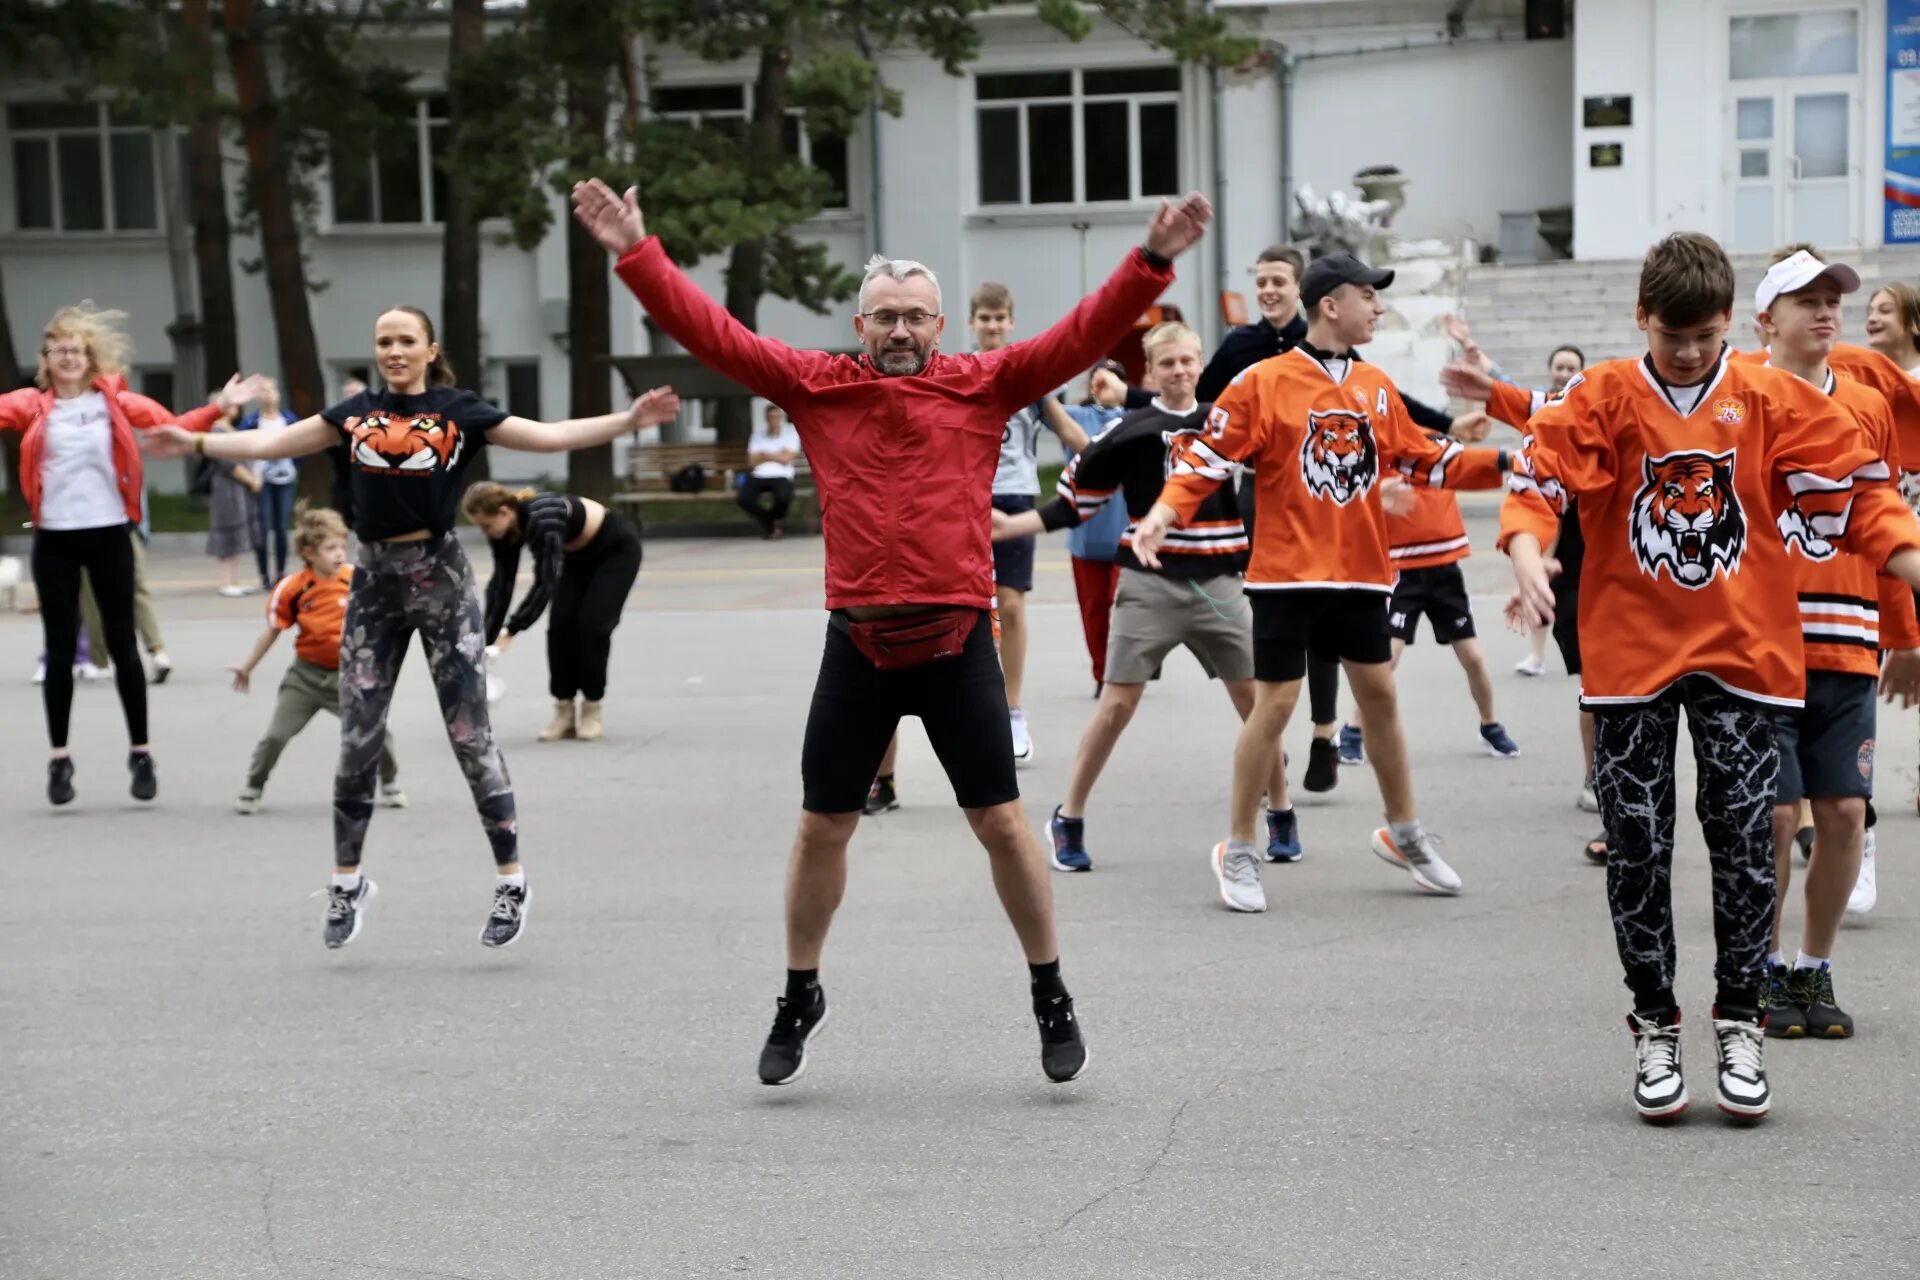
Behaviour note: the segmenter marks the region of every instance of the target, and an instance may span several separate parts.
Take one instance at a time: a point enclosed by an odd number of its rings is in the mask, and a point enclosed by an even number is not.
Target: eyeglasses
[[[911,329],[922,329],[939,319],[939,314],[916,310],[903,313],[883,310],[866,313],[862,313],[865,319],[885,330],[890,330],[903,322]]]
[[[88,354],[88,349],[84,346],[74,346],[56,345],[44,348],[44,354],[49,357],[77,356],[84,357]]]

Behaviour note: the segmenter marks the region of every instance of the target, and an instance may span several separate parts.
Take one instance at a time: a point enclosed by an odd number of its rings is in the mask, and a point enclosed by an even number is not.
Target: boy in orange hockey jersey
[[[1242,371],[1214,403],[1205,432],[1190,437],[1175,456],[1165,488],[1133,533],[1134,554],[1151,567],[1174,525],[1193,519],[1203,500],[1243,462],[1255,469],[1258,512],[1246,588],[1253,615],[1256,698],[1236,746],[1228,839],[1213,848],[1212,861],[1222,900],[1235,911],[1265,910],[1254,831],[1278,741],[1298,700],[1309,652],[1340,661],[1373,735],[1371,754],[1389,825],[1374,832],[1371,848],[1428,892],[1457,895],[1462,884],[1417,819],[1393,680],[1387,607],[1393,579],[1380,479],[1393,472],[1412,485],[1495,488],[1507,463],[1504,450],[1471,450],[1416,429],[1389,378],[1353,354],[1370,339],[1384,307],[1375,296],[1394,276],[1342,254],[1319,259],[1306,270],[1300,287],[1308,334],[1295,349]]]
[[[1483,750],[1499,758],[1516,758],[1521,751],[1495,716],[1492,680],[1477,637],[1460,561],[1472,554],[1456,495],[1445,490],[1413,489],[1411,511],[1389,515],[1390,561],[1396,574],[1389,610],[1393,666],[1396,671],[1406,647],[1414,642],[1422,616],[1427,619],[1436,642],[1451,647],[1464,672],[1479,715],[1479,739]],[[1340,735],[1341,763],[1360,762],[1364,748],[1364,716],[1358,707]]]
[[[1910,704],[1920,680],[1920,631],[1910,590],[1855,553],[1840,550],[1788,511],[1780,525],[1796,574],[1807,671],[1806,706],[1779,719],[1781,771],[1773,816],[1778,897],[1768,964],[1767,1035],[1777,1038],[1845,1038],[1853,1033],[1853,1019],[1837,1003],[1830,967],[1840,924],[1859,873],[1866,838],[1876,734],[1876,685]],[[1841,318],[1841,298],[1859,288],[1859,276],[1846,264],[1826,264],[1804,245],[1781,251],[1755,293],[1756,320],[1768,340],[1767,363],[1828,392],[1860,425],[1873,449],[1897,473],[1899,456],[1891,407],[1880,393],[1834,369],[1829,359]],[[1815,830],[1814,857],[1806,875],[1805,912],[1799,956],[1789,969],[1781,950],[1781,937],[1800,802],[1811,804]],[[1884,672],[1877,661],[1877,649],[1888,650]]]
[[[1595,780],[1610,839],[1608,890],[1619,953],[1635,1006],[1627,1021],[1636,1045],[1635,1106],[1650,1122],[1671,1119],[1688,1106],[1680,1055],[1680,1015],[1672,989],[1677,959],[1670,891],[1678,720],[1687,714],[1699,775],[1696,804],[1712,863],[1717,958],[1713,1027],[1718,1053],[1717,1102],[1730,1116],[1757,1121],[1771,1106],[1763,1059],[1767,940],[1775,904],[1772,817],[1779,766],[1774,715],[1802,707],[1806,684],[1795,574],[1775,520],[1783,514],[1824,540],[1836,541],[1910,583],[1920,582],[1920,530],[1892,487],[1890,472],[1854,421],[1817,389],[1781,371],[1730,361],[1725,343],[1732,309],[1733,272],[1720,246],[1701,234],[1671,235],[1648,252],[1636,311],[1650,348],[1645,359],[1602,362],[1535,415],[1503,509],[1503,545],[1514,562],[1521,624],[1553,620],[1553,597],[1540,546],[1555,534],[1555,510],[1576,497],[1586,550],[1580,601],[1584,703],[1595,712]]]

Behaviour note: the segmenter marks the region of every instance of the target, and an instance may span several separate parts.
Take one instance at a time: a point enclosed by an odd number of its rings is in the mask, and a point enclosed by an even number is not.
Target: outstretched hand
[[[1455,418],[1450,425],[1449,436],[1462,443],[1475,444],[1485,441],[1489,436],[1494,421],[1485,411],[1474,411]]]
[[[142,452],[159,459],[170,459],[184,457],[192,450],[194,435],[177,425],[165,424],[137,432],[136,437]]]
[[[250,672],[246,667],[239,665],[231,665],[225,668],[232,676],[232,688],[239,693],[246,694],[250,692]]]
[[[1441,384],[1448,394],[1463,400],[1485,402],[1491,396],[1492,380],[1485,370],[1476,365],[1463,362],[1452,362],[1443,368],[1440,375]]]
[[[669,385],[651,389],[633,401],[629,415],[632,427],[636,431],[648,426],[662,425],[673,420],[677,415],[681,400]]]
[[[1148,224],[1143,246],[1151,252],[1168,259],[1174,258],[1199,240],[1212,217],[1213,209],[1207,198],[1198,192],[1192,192],[1177,204],[1163,199]]]
[[[646,238],[644,219],[638,203],[637,188],[628,188],[623,197],[616,194],[597,177],[575,184],[572,194],[575,217],[597,242],[617,256],[622,256]]]

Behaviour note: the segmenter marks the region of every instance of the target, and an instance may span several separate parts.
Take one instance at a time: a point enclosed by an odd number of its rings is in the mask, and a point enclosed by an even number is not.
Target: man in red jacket
[[[1029,963],[1044,1071],[1055,1083],[1075,1079],[1088,1056],[1060,972],[1048,873],[1019,801],[1005,691],[986,618],[992,595],[991,492],[1005,421],[1105,355],[1172,281],[1171,259],[1198,240],[1212,212],[1203,195],[1159,205],[1140,248],[1130,253],[1102,288],[1044,334],[988,353],[949,355],[937,350],[945,323],[937,278],[922,263],[876,257],[868,263],[853,327],[865,351],[858,357],[797,349],[749,331],[684,276],[646,231],[635,190],[621,197],[594,179],[573,189],[577,219],[619,260],[615,269],[657,324],[698,359],[787,411],[799,428],[820,494],[830,620],[803,746],[803,811],[790,862],[786,896],[788,982],[758,1068],[763,1084],[788,1084],[805,1070],[807,1045],[828,1014],[817,971],[828,928],[846,886],[846,850],[886,745],[903,715],[919,715],[976,836],[988,852],[994,882]]]

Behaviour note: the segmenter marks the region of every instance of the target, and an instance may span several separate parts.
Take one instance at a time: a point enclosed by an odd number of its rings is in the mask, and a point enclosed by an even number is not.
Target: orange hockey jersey
[[[1801,522],[1808,534],[1862,555],[1877,569],[1903,547],[1920,547],[1920,528],[1892,488],[1892,473],[1854,419],[1819,390],[1778,370],[1723,358],[1690,412],[1682,413],[1644,359],[1601,362],[1570,384],[1565,397],[1535,413],[1502,510],[1502,545],[1524,530],[1548,545],[1557,531],[1556,513],[1575,497],[1586,548],[1578,613],[1584,659],[1582,699],[1590,707],[1648,702],[1685,675],[1705,675],[1732,693],[1767,704],[1797,708],[1804,700],[1805,672],[1795,574],[1778,528],[1781,514]]]
[[[1405,516],[1388,515],[1390,564],[1396,572],[1452,564],[1472,554],[1457,498],[1451,491],[1417,487],[1414,491],[1414,509]]]
[[[1500,484],[1502,450],[1462,448],[1457,442],[1431,437],[1413,424],[1395,388],[1382,370],[1360,361],[1348,361],[1339,379],[1313,356],[1298,348],[1245,369],[1219,397],[1209,415],[1207,430],[1192,437],[1177,455],[1160,498],[1184,521],[1192,519],[1201,501],[1242,462],[1255,469],[1258,514],[1246,590],[1352,589],[1391,593],[1394,575],[1386,515],[1378,494],[1381,475],[1394,470],[1407,482],[1428,487],[1493,488]]]
[[[1829,355],[1828,363],[1835,372],[1877,392],[1884,398],[1891,412],[1900,457],[1909,460],[1909,466],[1920,466],[1920,385],[1891,359],[1871,348],[1845,343],[1835,343]],[[1756,351],[1735,353],[1734,360],[1758,363],[1767,362],[1768,353],[1764,348]]]
[[[1808,669],[1878,676],[1878,649],[1920,647],[1920,623],[1916,622],[1913,594],[1904,582],[1878,573],[1875,566],[1860,555],[1835,548],[1833,544],[1813,533],[1794,508],[1780,514],[1778,523],[1795,567],[1806,664]],[[1897,474],[1899,454],[1891,411],[1879,393],[1853,380],[1830,373],[1827,388],[1831,398],[1858,421],[1870,444]]]

